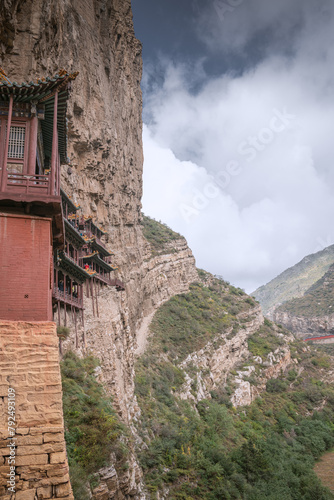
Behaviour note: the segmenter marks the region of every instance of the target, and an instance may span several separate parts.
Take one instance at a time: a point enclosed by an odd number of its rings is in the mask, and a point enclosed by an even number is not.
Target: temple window
[[[24,159],[25,145],[25,136],[26,130],[24,126],[11,126],[10,130],[9,143],[8,154],[8,158],[13,159]]]

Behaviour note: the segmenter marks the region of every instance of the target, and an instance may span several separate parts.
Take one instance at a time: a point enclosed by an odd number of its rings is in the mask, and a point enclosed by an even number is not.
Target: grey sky
[[[144,47],[144,75],[142,84],[144,96],[144,189],[143,208],[147,214],[163,221],[186,236],[199,265],[250,291],[269,280],[305,256],[334,242],[334,232],[331,221],[334,207],[333,132],[334,106],[334,4],[329,0],[313,1],[309,0],[270,2],[263,0],[189,1],[133,0],[135,30]]]

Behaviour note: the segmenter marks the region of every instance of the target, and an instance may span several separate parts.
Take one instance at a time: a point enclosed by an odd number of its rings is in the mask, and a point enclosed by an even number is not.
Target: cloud
[[[268,49],[262,60],[238,75],[226,74],[203,81],[203,66],[193,67],[164,61],[164,77],[159,85],[149,88],[145,101],[145,120],[148,125],[144,130],[144,209],[148,214],[164,221],[187,237],[200,266],[223,276],[249,291],[264,283],[309,253],[319,250],[319,242],[334,243],[334,235],[330,223],[334,205],[333,192],[334,184],[332,127],[334,112],[333,10],[328,2],[323,1],[315,5],[308,1],[291,6],[286,0],[269,8],[262,0],[242,4],[229,16],[229,29],[241,27],[242,36],[230,42],[230,50],[239,50],[261,30],[274,26],[277,41],[289,27],[299,25],[291,46],[293,55]],[[198,78],[202,83],[195,92],[193,86]],[[252,16],[246,17],[252,4]],[[291,16],[284,25],[287,11]],[[261,4],[264,10],[253,9]],[[253,20],[257,11],[260,19]]]
[[[293,53],[305,30],[310,34],[310,25],[317,29],[316,23],[321,23],[322,29],[333,13],[333,6],[331,0],[320,0],[316,3],[312,0],[281,0],[277,2],[269,2],[265,0],[211,0],[200,9],[196,25],[199,38],[205,42],[210,51],[227,54],[231,52],[256,56],[255,51],[260,55],[271,54],[275,51]]]

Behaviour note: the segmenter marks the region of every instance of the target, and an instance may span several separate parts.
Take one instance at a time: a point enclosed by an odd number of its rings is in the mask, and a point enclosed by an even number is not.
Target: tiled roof
[[[32,81],[28,83],[24,82],[20,84],[16,82],[11,82],[2,68],[0,68],[0,100],[7,102],[12,94],[14,103],[30,103],[39,105],[43,104],[45,107],[45,119],[41,121],[42,125],[43,139],[46,157],[51,158],[53,122],[54,96],[58,89],[58,110],[57,114],[58,118],[58,135],[60,156],[63,163],[67,163],[67,123],[66,119],[67,101],[69,96],[70,82],[75,79],[78,73],[69,74],[64,70],[62,70],[52,78],[45,78],[39,79],[36,83]]]

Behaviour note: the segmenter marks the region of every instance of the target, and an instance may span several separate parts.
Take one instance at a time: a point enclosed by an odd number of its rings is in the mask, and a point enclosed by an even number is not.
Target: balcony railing
[[[13,174],[8,173],[6,191],[13,193],[37,194],[49,195],[49,176],[45,175],[29,175],[17,173]]]
[[[110,286],[115,286],[118,292],[119,291],[124,291],[125,289],[125,284],[121,281],[117,279],[112,279],[110,284],[112,285]]]
[[[76,297],[65,291],[63,291],[58,288],[54,287],[53,292],[53,298],[60,301],[72,306],[82,308],[83,306],[83,302],[82,298]]]
[[[109,277],[101,275],[102,274],[97,273],[94,277],[95,279],[99,279],[102,282],[106,284],[111,286],[112,285],[112,281]]]

